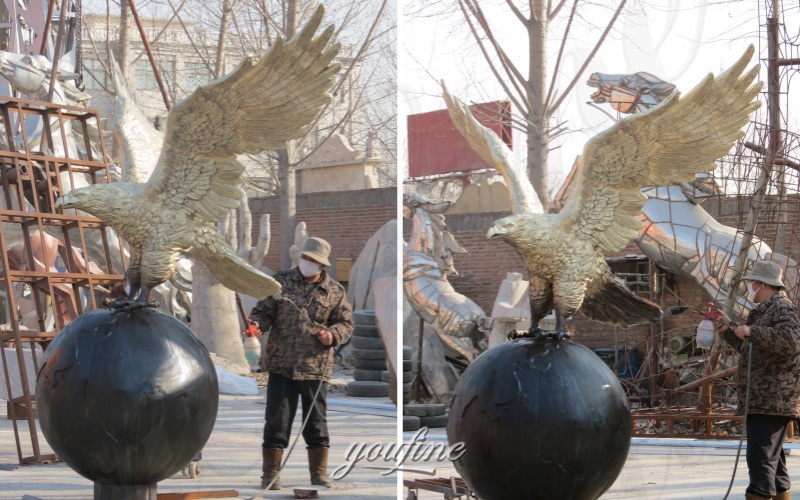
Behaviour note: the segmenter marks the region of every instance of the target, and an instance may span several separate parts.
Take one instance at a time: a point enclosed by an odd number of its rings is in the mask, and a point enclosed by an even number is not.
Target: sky
[[[604,113],[586,104],[593,89],[584,84],[592,72],[625,74],[646,71],[676,85],[679,90],[687,92],[709,73],[719,74],[739,58],[751,43],[762,58],[766,58],[766,40],[759,40],[759,8],[764,23],[763,1],[686,0],[643,0],[629,2],[626,10],[562,107],[556,123],[566,120],[574,132],[564,136],[550,157],[551,183],[559,187],[587,139],[612,125],[613,121]],[[408,0],[401,11],[398,82],[400,166],[405,170],[407,141],[405,133],[406,115],[444,108],[438,81],[444,79],[450,90],[464,102],[482,102],[507,98],[504,92],[494,79],[466,29],[460,12],[442,16],[429,16],[430,9],[419,12],[417,0]],[[555,88],[563,89],[580,66],[611,15],[611,2],[603,2],[604,7],[588,6],[574,22]],[[499,27],[498,34],[511,59],[525,67],[527,37],[502,0],[482,0],[481,4],[488,6],[489,23]],[[554,26],[547,52],[551,53],[548,74],[550,75],[563,31],[563,24]],[[797,2],[785,6],[787,32],[799,30]],[[515,132],[514,144],[524,146],[524,135]],[[525,161],[519,146],[514,149],[517,161]],[[608,105],[600,105],[606,111],[615,114]],[[766,79],[766,70],[762,69],[759,79]]]

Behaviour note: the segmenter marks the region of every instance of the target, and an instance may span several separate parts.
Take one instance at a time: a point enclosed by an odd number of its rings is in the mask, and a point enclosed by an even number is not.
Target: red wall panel
[[[429,176],[487,168],[486,164],[472,149],[464,138],[455,128],[446,109],[408,116],[409,177]],[[496,101],[471,106],[472,113],[478,121],[498,134],[508,146],[512,147],[510,118],[511,114],[509,101]]]

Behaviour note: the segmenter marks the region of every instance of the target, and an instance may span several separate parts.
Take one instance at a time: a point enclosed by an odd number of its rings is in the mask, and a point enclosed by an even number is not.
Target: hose
[[[285,454],[283,462],[279,468],[277,473],[270,483],[258,493],[247,500],[256,500],[260,498],[271,488],[274,483],[280,476],[280,474],[285,467],[310,418],[322,387],[325,382],[324,375],[327,371],[332,356],[326,356],[325,363],[322,372],[323,376],[320,380],[311,403],[310,408],[301,426],[296,435],[294,440]],[[281,296],[278,300],[292,304],[297,311],[304,315],[311,322],[316,326],[318,324],[309,319],[306,311],[297,306],[292,300]]]
[[[748,347],[748,363],[747,378],[745,399],[744,416],[743,424],[746,424],[746,419],[749,408],[749,402],[752,360],[752,341],[746,340]],[[745,430],[743,426],[738,447],[737,454],[731,479],[726,493],[722,500],[727,500],[730,494],[734,482],[739,461],[743,442],[745,435]]]

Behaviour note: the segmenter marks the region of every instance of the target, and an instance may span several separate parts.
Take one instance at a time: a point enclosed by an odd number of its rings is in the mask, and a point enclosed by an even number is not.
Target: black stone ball
[[[632,424],[626,396],[616,377],[600,358],[587,348],[569,341],[521,339],[497,346],[482,354],[463,373],[454,391],[447,429],[448,443],[464,442],[467,450],[455,463],[457,470],[479,498],[487,500],[541,499],[578,500],[595,500],[614,483],[626,460],[631,441]]]
[[[131,485],[150,485],[170,476],[187,464],[205,445],[214,426],[219,402],[218,383],[214,366],[206,349],[188,327],[175,318],[151,309],[141,309],[128,313],[111,314],[107,309],[88,312],[69,323],[56,337],[45,352],[37,378],[36,405],[43,435],[60,459],[84,477],[102,484]]]

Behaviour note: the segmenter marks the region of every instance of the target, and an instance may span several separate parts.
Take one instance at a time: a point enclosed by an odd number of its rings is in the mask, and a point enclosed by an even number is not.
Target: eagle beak
[[[62,209],[67,208],[70,206],[69,202],[66,198],[66,196],[62,196],[57,199],[55,203],[54,208],[56,210],[60,208]]]
[[[490,227],[486,234],[487,239],[491,239],[499,235],[500,233],[496,230],[494,226],[493,226],[491,227]]]

